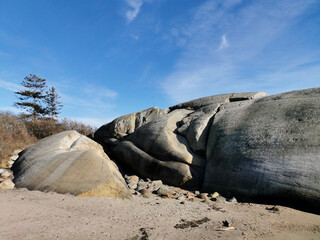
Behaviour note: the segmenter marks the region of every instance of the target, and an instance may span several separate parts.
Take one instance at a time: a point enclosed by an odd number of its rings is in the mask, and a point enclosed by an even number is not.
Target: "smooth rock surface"
[[[128,114],[120,117],[114,120],[110,123],[106,124],[101,127],[95,132],[94,137],[96,140],[100,140],[108,138],[116,138],[118,139],[123,137],[134,132],[138,128],[151,121],[159,117],[160,116],[165,115],[168,111],[168,109],[160,109],[155,107],[134,113]]]
[[[139,176],[147,178],[156,179],[160,179],[164,182],[176,186],[180,186],[191,187],[200,186],[202,179],[202,174],[201,169],[194,166],[190,166],[185,163],[170,161],[161,161],[151,156],[137,147],[130,141],[122,141],[118,146],[113,149],[113,153],[117,160],[134,170]]]
[[[182,109],[173,111],[168,114],[161,117],[141,127],[125,139],[134,143],[137,147],[146,152],[152,156],[163,161],[172,161],[179,162],[202,167],[205,165],[205,158],[200,155],[194,153],[190,147],[187,140],[182,136],[175,133],[178,123],[189,114],[193,111]]]
[[[74,195],[87,196],[101,196],[125,198],[131,198],[131,194],[128,189],[116,165],[107,156],[100,145],[88,138],[74,131],[66,131],[43,139],[23,151],[15,162],[12,169],[15,177],[14,181],[17,187],[24,187],[31,190],[50,191],[55,191],[59,193],[70,193]]]
[[[256,100],[245,101],[240,105],[234,104],[229,108],[227,103],[215,116],[210,131],[207,150],[207,163],[203,187],[204,191],[218,191],[222,193],[230,192],[240,199],[260,199],[264,201],[282,201],[286,204],[298,203],[318,207],[320,202],[320,88],[316,88],[275,95]]]

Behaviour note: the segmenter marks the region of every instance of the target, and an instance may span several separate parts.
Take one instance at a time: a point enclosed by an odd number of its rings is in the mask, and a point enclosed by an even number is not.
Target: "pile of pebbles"
[[[10,189],[14,189],[15,185],[13,182],[13,177],[14,179],[13,173],[11,170],[11,168],[14,162],[18,159],[19,155],[19,153],[23,150],[14,150],[13,155],[12,155],[7,163],[7,164],[6,168],[0,168],[0,189],[6,190]]]
[[[163,198],[167,198],[176,199],[184,203],[185,201],[198,202],[204,202],[209,204],[217,201],[222,202],[228,201],[229,202],[237,202],[235,198],[226,199],[217,192],[211,193],[202,193],[199,191],[190,191],[186,190],[176,187],[170,186],[163,184],[161,180],[158,180],[142,179],[135,175],[130,175],[132,176],[125,175],[125,179],[128,186],[132,194],[138,196],[146,198],[152,198],[158,196]]]

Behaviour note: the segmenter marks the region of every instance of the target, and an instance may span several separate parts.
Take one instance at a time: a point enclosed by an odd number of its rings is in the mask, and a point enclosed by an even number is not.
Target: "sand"
[[[212,206],[202,202],[181,201],[173,199],[164,199],[157,197],[149,199],[135,196],[133,200],[110,199],[103,197],[79,197],[54,193],[45,193],[37,191],[29,191],[25,189],[16,189],[12,190],[0,190],[0,239],[8,239],[12,240],[19,239],[29,240],[44,239],[78,239],[130,239],[134,240],[145,239],[257,239],[320,239],[320,215],[308,213],[277,205],[276,211],[265,209],[274,207],[267,205],[242,203],[216,202]]]

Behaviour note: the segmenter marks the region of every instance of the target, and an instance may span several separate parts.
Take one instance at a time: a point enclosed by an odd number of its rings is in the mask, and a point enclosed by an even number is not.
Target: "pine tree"
[[[48,114],[53,121],[58,115],[63,106],[62,103],[57,100],[61,98],[60,97],[57,93],[55,88],[53,87],[52,87],[48,90],[50,91],[46,91],[46,95],[45,99],[46,107],[45,112],[47,116]]]
[[[18,95],[19,102],[15,102],[14,105],[15,106],[19,108],[25,109],[30,114],[24,114],[24,116],[29,118],[30,116],[34,121],[38,117],[45,114],[45,108],[41,105],[41,101],[46,97],[43,94],[45,90],[46,86],[46,79],[39,78],[39,77],[34,74],[30,74],[30,75],[25,77],[21,84],[22,86],[26,88],[25,90],[14,92]]]

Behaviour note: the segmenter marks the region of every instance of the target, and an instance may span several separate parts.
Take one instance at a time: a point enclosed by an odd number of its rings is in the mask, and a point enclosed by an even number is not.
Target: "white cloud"
[[[226,48],[230,46],[229,41],[227,39],[226,34],[223,34],[221,38],[220,46],[219,46],[218,50],[221,50]]]
[[[91,96],[95,98],[112,98],[112,99],[117,97],[118,95],[119,94],[115,91],[110,89],[103,86],[89,85],[88,85],[84,87],[84,93],[89,96]]]
[[[225,1],[221,0],[208,0],[192,13],[191,21],[187,23],[179,23],[171,28],[179,29],[179,34],[174,32],[171,36],[178,42],[182,37],[186,40],[180,56],[174,65],[173,70],[163,81],[162,88],[173,104],[198,97],[228,92],[267,90],[262,87],[272,88],[272,83],[279,85],[285,84],[285,80],[274,82],[268,74],[279,72],[283,69],[288,69],[286,75],[283,71],[278,77],[292,76],[294,70],[298,65],[293,62],[294,59],[301,58],[308,53],[299,54],[293,49],[288,48],[286,42],[293,43],[285,37],[290,28],[296,24],[298,17],[315,2],[313,1],[285,0],[255,1],[240,5],[240,1],[234,0]],[[287,49],[284,55],[283,49],[271,53],[267,48],[279,48],[279,40],[282,36],[282,46]],[[311,62],[319,58],[319,51],[314,56],[304,60],[301,64]],[[232,41],[232,50],[225,51],[230,45]],[[314,73],[319,68],[313,68]],[[311,86],[312,80],[309,80],[309,86]],[[308,74],[306,68],[303,73]],[[289,64],[292,68],[288,68]]]
[[[0,80],[0,88],[3,88],[13,92],[17,91],[21,89],[21,86],[17,84],[11,82]]]
[[[130,10],[127,10],[126,13],[126,17],[128,21],[129,22],[133,21],[137,16],[139,13],[141,7],[143,3],[143,1],[141,0],[126,0],[126,2],[130,8]]]

